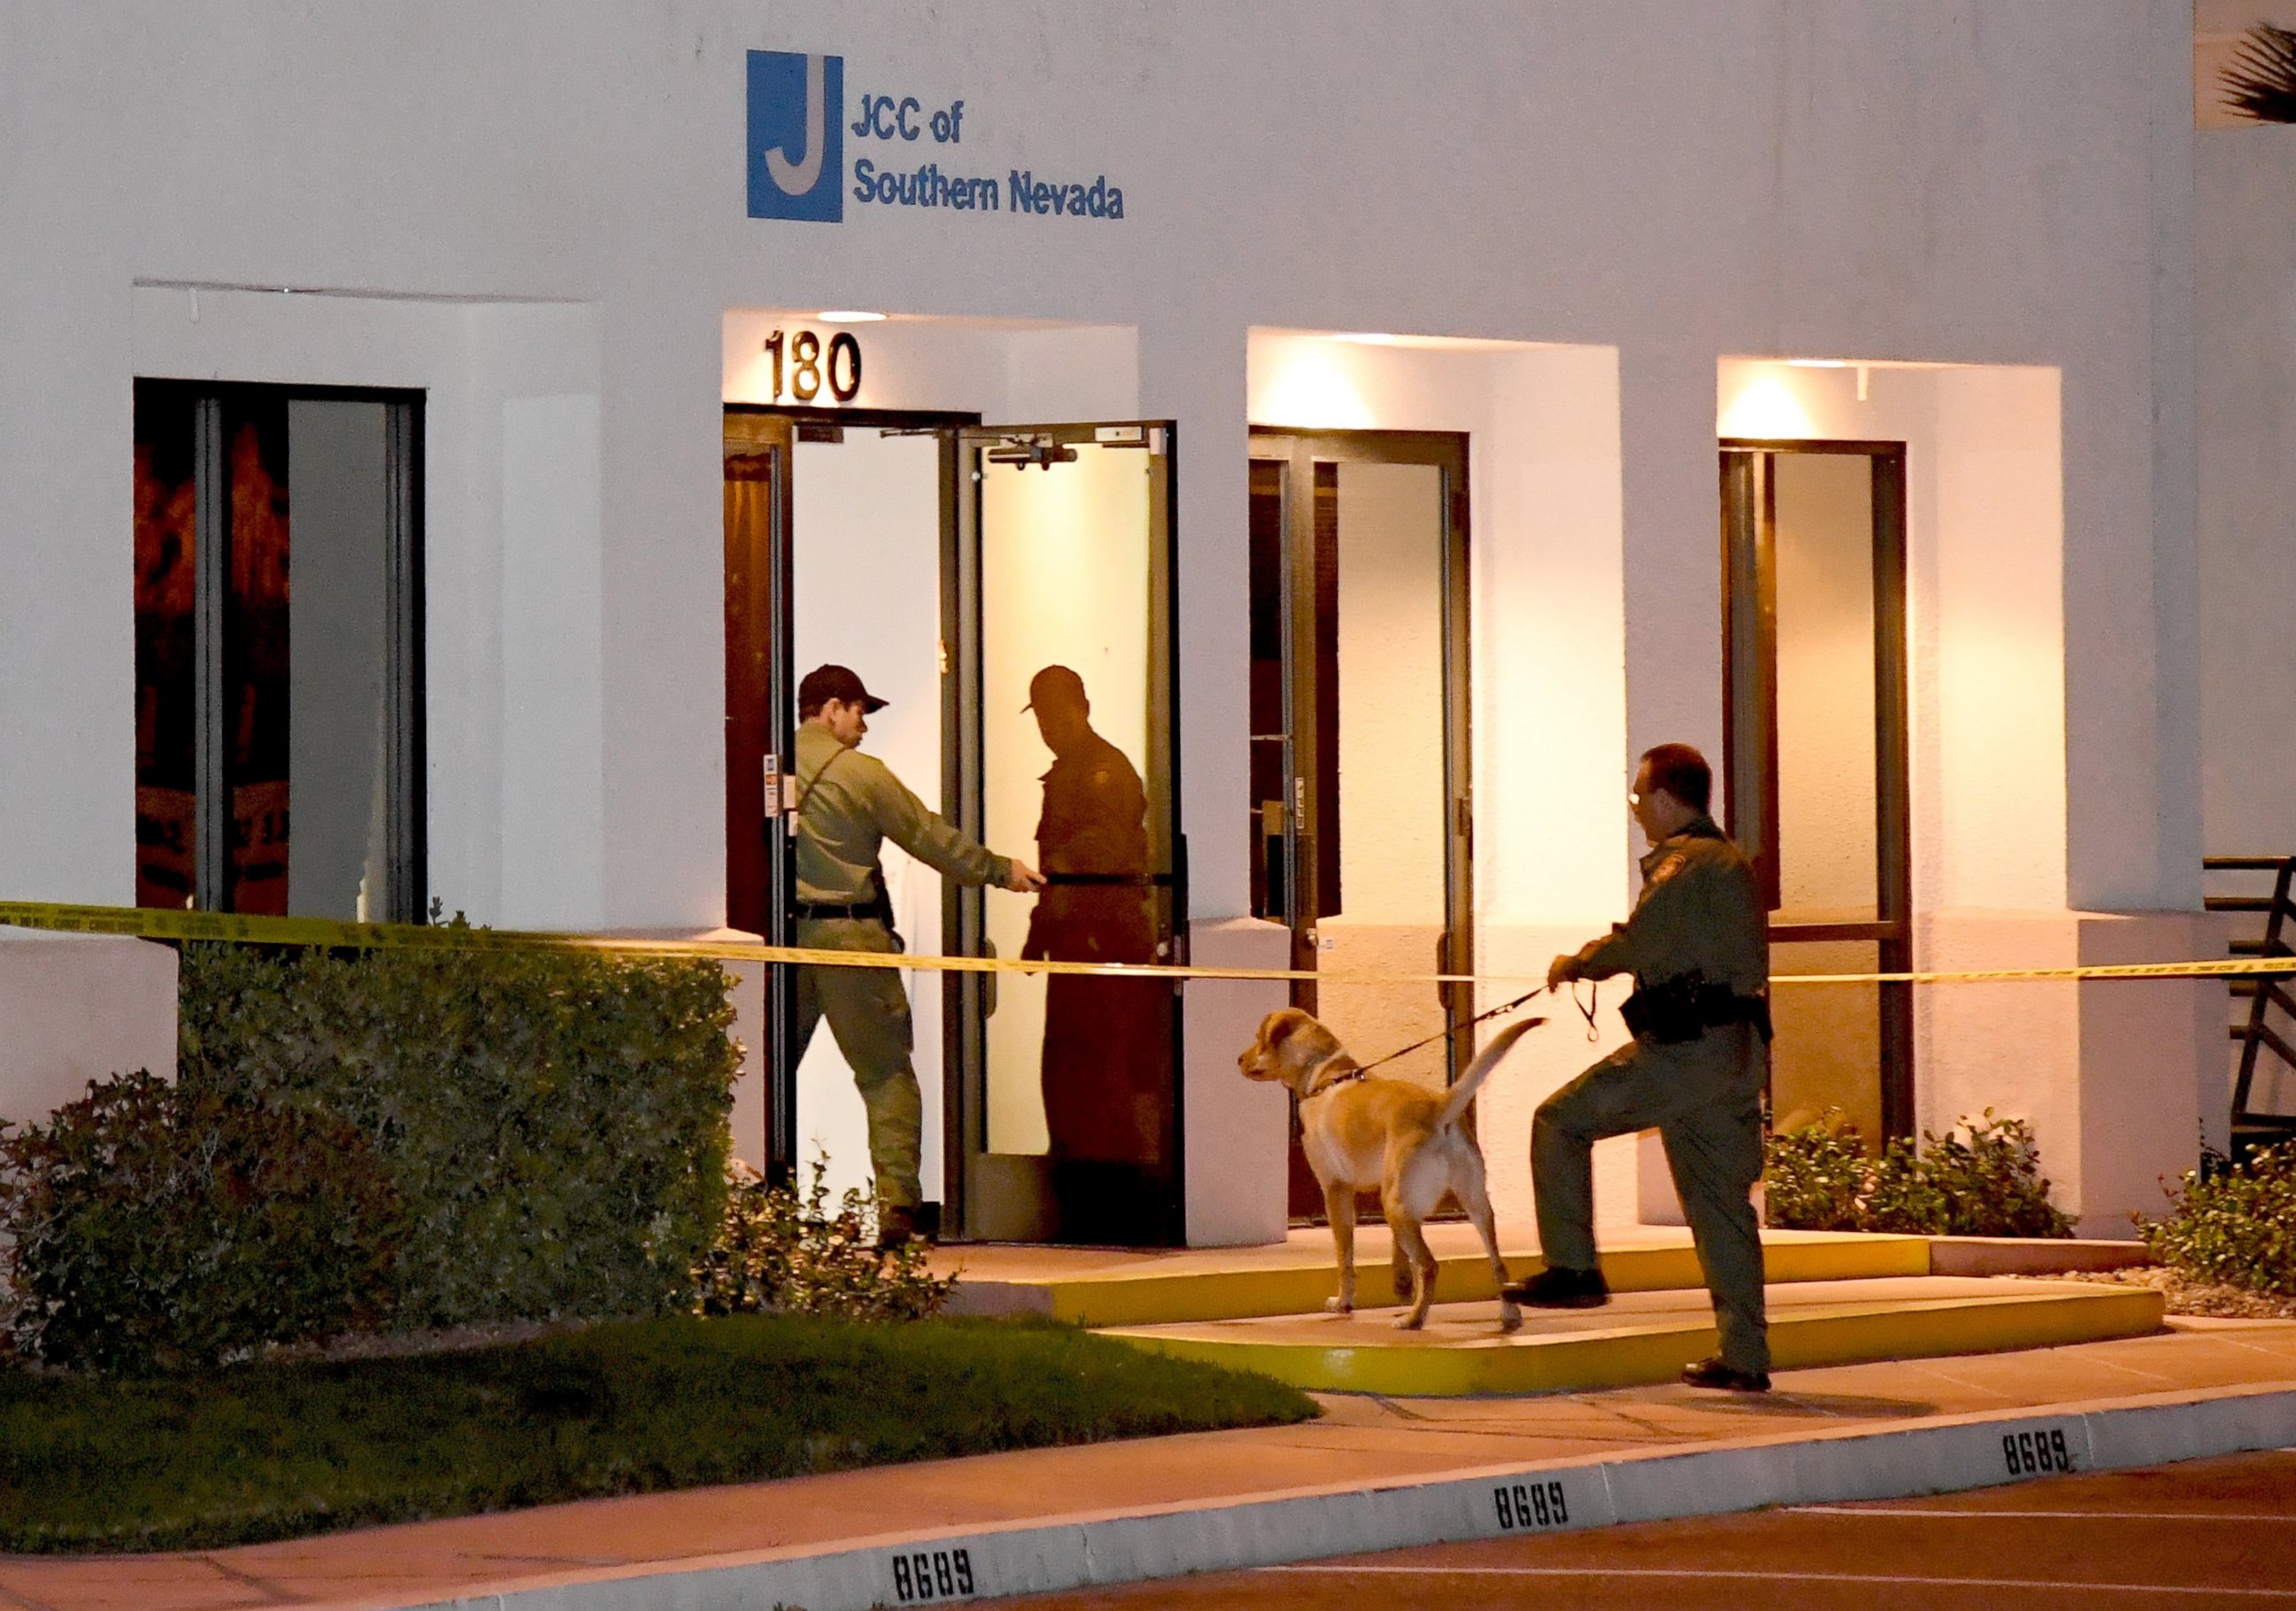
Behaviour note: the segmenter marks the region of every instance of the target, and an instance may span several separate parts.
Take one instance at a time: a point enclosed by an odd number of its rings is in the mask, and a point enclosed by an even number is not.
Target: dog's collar
[[[1318,1064],[1309,1078],[1308,1087],[1299,1099],[1303,1102],[1322,1095],[1341,1085],[1366,1077],[1366,1070],[1360,1067],[1353,1067],[1327,1080],[1318,1083],[1317,1077],[1324,1068],[1346,1056],[1345,1052],[1335,1052]]]

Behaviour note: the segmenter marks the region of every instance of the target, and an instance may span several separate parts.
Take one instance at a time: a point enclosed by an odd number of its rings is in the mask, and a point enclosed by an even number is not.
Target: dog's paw
[[[1324,1312],[1336,1315],[1346,1315],[1351,1313],[1353,1309],[1352,1304],[1338,1296],[1334,1296],[1326,1300],[1324,1305]]]
[[[1423,1329],[1424,1321],[1423,1316],[1410,1311],[1406,1311],[1402,1314],[1398,1316],[1393,1323],[1396,1329],[1402,1330],[1415,1330]]]
[[[1520,1307],[1511,1303],[1502,1304],[1500,1314],[1500,1327],[1502,1333],[1512,1333],[1520,1329],[1523,1322],[1523,1317]]]

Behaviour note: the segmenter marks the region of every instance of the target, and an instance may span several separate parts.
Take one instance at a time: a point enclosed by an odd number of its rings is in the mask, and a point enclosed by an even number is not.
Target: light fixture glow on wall
[[[1857,400],[1862,404],[1869,400],[1871,364],[1841,359],[1793,358],[1784,361],[1791,367],[1824,369],[1837,369],[1854,368],[1857,375]]]
[[[1382,346],[1398,344],[1402,338],[1395,334],[1382,332],[1343,332],[1336,336],[1337,339],[1356,344]]]
[[[889,316],[882,312],[844,309],[819,311],[816,316],[817,322],[829,324],[856,324],[882,322]]]

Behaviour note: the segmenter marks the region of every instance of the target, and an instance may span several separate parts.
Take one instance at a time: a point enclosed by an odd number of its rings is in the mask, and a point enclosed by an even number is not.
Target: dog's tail
[[[1544,1018],[1532,1018],[1502,1029],[1477,1055],[1462,1078],[1449,1089],[1447,1099],[1437,1119],[1438,1129],[1454,1124],[1464,1113],[1478,1088],[1521,1036],[1546,1021]]]

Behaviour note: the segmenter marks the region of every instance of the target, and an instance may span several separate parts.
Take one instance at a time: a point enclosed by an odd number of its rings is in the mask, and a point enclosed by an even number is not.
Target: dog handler
[[[1651,849],[1642,859],[1643,890],[1627,922],[1550,966],[1548,987],[1632,973],[1637,987],[1621,1010],[1635,1038],[1540,1104],[1533,1122],[1531,1152],[1538,1221],[1546,1269],[1510,1293],[1526,1304],[1560,1308],[1595,1307],[1609,1301],[1593,1238],[1591,1149],[1595,1140],[1657,1125],[1715,1307],[1721,1353],[1685,1369],[1684,1380],[1694,1386],[1759,1392],[1769,1388],[1761,1245],[1750,1194],[1763,1168],[1759,1105],[1769,1034],[1766,915],[1750,863],[1708,816],[1711,771],[1690,745],[1662,744],[1644,755],[1628,801]]]
[[[923,806],[882,760],[858,752],[868,715],[884,707],[850,668],[831,663],[812,670],[800,682],[794,765],[798,781],[796,943],[800,947],[877,953],[901,952],[879,851],[887,838],[944,875],[968,885],[996,885],[1019,893],[1040,889],[1045,880],[1024,863],[993,854]],[[880,1248],[897,1247],[910,1239],[922,1194],[919,1174],[922,1103],[911,1058],[914,1041],[910,1007],[897,969],[802,965],[798,969],[795,1058],[801,1059],[820,1020],[825,1016],[865,1102],[880,1215]]]

